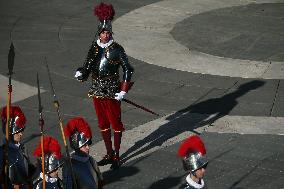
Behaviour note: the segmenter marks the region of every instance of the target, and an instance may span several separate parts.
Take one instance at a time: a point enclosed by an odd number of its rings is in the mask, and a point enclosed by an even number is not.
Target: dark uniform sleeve
[[[63,187],[65,189],[72,189],[72,177],[70,171],[68,167],[67,162],[65,162],[62,170]]]
[[[123,82],[129,82],[131,81],[131,77],[134,71],[134,69],[130,64],[128,60],[128,58],[122,46],[118,47],[120,48],[120,58],[121,64],[123,71],[124,75],[123,73]]]
[[[2,177],[1,173],[2,175],[3,167],[3,161],[4,155],[3,150],[3,146],[0,146],[0,174]],[[0,179],[1,179],[1,178],[0,177]]]
[[[42,180],[39,176],[38,178],[34,180],[33,184],[33,188],[35,189],[39,188],[43,188],[41,187],[42,185]]]
[[[92,157],[90,157],[90,161],[93,168],[96,174],[97,178],[98,179],[96,179],[98,183],[97,182],[98,188],[99,189],[103,189],[103,187],[105,184],[103,177],[97,164],[96,160]]]
[[[32,179],[34,177],[37,170],[37,167],[31,163],[30,158],[29,159],[27,148],[25,148],[25,146],[21,144],[20,147],[20,149],[27,163],[28,169],[28,175],[29,179]]]
[[[96,41],[93,41],[91,46],[89,50],[85,61],[83,65],[83,67],[80,67],[76,70],[79,71],[82,73],[82,76],[78,77],[78,80],[85,81],[88,79],[90,73],[91,73],[94,60],[95,60],[96,54],[96,49],[95,44],[96,46]]]
[[[3,146],[4,145],[0,146],[0,184],[1,182],[0,187],[0,189],[1,189],[1,185],[4,181],[3,179],[4,177],[4,165],[3,167],[4,163],[3,165],[4,161],[3,163],[4,159]]]
[[[57,184],[59,189],[64,189],[62,180],[59,178],[58,179]]]

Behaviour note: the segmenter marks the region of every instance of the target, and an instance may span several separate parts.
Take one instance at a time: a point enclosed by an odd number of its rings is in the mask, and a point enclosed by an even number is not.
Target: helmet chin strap
[[[192,172],[189,173],[195,177],[196,177],[196,171]]]

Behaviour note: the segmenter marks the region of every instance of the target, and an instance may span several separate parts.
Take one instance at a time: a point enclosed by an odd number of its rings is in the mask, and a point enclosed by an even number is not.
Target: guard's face
[[[14,134],[13,137],[15,143],[19,143],[21,141],[23,133],[21,132]]]
[[[195,175],[198,179],[202,179],[204,177],[205,173],[205,168],[203,167],[195,171]]]
[[[105,30],[101,32],[100,35],[100,39],[101,43],[108,43],[110,39],[111,35],[112,34],[108,31]]]
[[[80,148],[80,151],[85,152],[83,153],[89,154],[89,150],[90,148],[88,144],[86,144]]]
[[[59,170],[58,169],[54,171],[49,174],[50,177],[54,178],[58,177]]]

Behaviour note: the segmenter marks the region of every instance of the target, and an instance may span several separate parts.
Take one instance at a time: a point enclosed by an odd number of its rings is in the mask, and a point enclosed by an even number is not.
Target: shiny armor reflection
[[[120,92],[120,83],[119,68],[122,67],[123,73],[122,77],[123,81],[130,81],[134,70],[130,64],[129,64],[127,56],[122,46],[115,42],[112,43],[109,47],[105,48],[101,47],[94,41],[88,53],[88,55],[83,67],[84,73],[87,77],[92,72],[92,85],[88,93],[89,97],[94,97],[92,96],[100,97],[113,98],[115,93]]]
[[[27,159],[24,154],[24,148],[21,146],[19,147],[12,143],[9,143],[9,149],[8,153],[9,161],[9,178],[12,184],[22,184],[27,183],[28,179],[28,163]],[[0,149],[0,160],[1,170],[3,167],[3,157],[4,147],[3,145]]]

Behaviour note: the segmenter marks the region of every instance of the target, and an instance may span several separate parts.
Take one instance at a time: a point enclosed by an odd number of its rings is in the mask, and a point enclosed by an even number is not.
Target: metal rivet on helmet
[[[183,162],[183,166],[186,172],[187,171],[194,172],[199,169],[206,166],[208,163],[207,158],[204,156],[199,152],[190,152],[192,153],[188,153],[182,160]]]
[[[91,142],[91,138],[86,137],[84,133],[83,132],[79,133],[80,132],[75,132],[72,136],[71,134],[70,140],[70,144],[72,148],[76,150],[82,147],[86,144],[88,143],[89,145]]]

